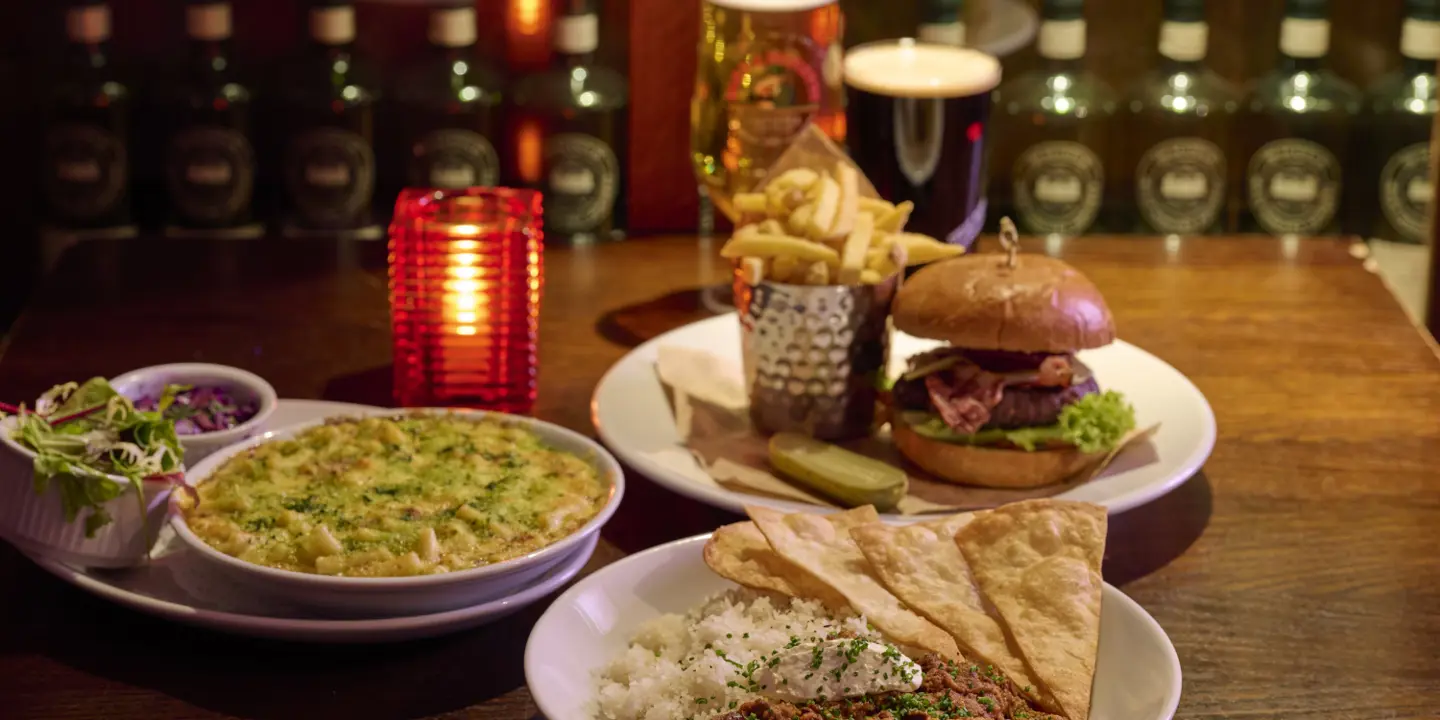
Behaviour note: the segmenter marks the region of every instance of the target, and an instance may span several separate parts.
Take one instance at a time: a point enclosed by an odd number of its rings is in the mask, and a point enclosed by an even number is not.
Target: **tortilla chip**
[[[706,543],[703,554],[706,564],[718,575],[749,588],[773,592],[787,596],[817,600],[834,610],[850,608],[845,598],[822,581],[774,552],[760,529],[752,522],[739,522],[719,528]],[[833,522],[838,526],[853,526],[868,520],[864,513],[837,513]]]
[[[972,661],[991,665],[1009,679],[1029,697],[1047,708],[1058,708],[1052,698],[1043,697],[1016,647],[1009,641],[999,620],[987,611],[984,600],[954,539],[956,532],[974,519],[976,514],[967,513],[907,526],[893,526],[877,523],[853,528],[850,533],[883,584],[905,604],[949,633]]]
[[[845,597],[851,607],[866,617],[867,621],[898,644],[937,653],[948,658],[963,659],[953,639],[937,626],[909,609],[877,580],[860,549],[849,536],[847,528],[839,525],[829,516],[800,513],[788,515],[768,508],[746,507],[747,511],[775,551],[789,561],[803,568]],[[879,518],[873,507],[867,506],[847,512],[868,511],[869,523],[878,522]]]
[[[954,540],[969,564],[981,593],[993,605],[1040,686],[1054,697],[1069,720],[1087,720],[1098,648],[1102,585],[1101,568],[1107,525],[1105,508],[1087,503],[1042,500],[1008,504],[975,519],[957,533]]]

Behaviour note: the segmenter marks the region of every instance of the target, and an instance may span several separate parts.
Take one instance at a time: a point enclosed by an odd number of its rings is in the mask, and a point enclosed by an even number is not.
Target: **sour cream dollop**
[[[757,678],[766,696],[776,700],[794,702],[833,700],[893,691],[915,691],[921,686],[923,673],[921,667],[894,647],[860,638],[841,638],[787,648],[772,657]]]

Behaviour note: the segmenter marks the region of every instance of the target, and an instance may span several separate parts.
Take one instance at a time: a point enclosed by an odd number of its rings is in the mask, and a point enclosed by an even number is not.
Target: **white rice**
[[[686,615],[670,614],[651,620],[642,626],[629,647],[598,674],[597,716],[604,720],[683,720],[709,717],[735,708],[758,695],[744,689],[745,678],[727,659],[743,666],[752,661],[764,662],[771,652],[785,647],[795,637],[807,643],[839,631],[879,639],[861,616],[833,617],[819,602],[782,598],[738,588],[712,598]],[[742,687],[727,687],[728,682],[736,682]]]

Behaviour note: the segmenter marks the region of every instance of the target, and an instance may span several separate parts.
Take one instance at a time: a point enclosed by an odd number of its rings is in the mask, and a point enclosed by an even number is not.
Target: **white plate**
[[[686,325],[646,342],[623,357],[602,377],[592,400],[592,416],[601,439],[624,463],[671,490],[704,503],[743,514],[744,504],[757,504],[791,512],[816,510],[815,506],[735,492],[719,486],[703,472],[680,440],[671,409],[654,367],[660,346],[677,346],[707,350],[734,365],[738,376],[740,365],[740,330],[734,313]],[[1213,448],[1216,437],[1215,416],[1204,396],[1184,375],[1158,358],[1122,340],[1103,348],[1079,352],[1079,357],[1093,370],[1102,389],[1119,390],[1135,408],[1139,427],[1161,424],[1148,445],[1129,449],[1097,478],[1060,494],[1056,498],[1101,504],[1115,514],[1158,498],[1197,472]],[[890,355],[892,376],[901,370],[908,357],[940,344],[895,332]],[[914,522],[924,517],[885,515],[886,521]]]
[[[641,623],[663,614],[688,612],[709,597],[737,586],[713,573],[703,562],[702,548],[708,534],[666,544],[620,560],[588,576],[558,598],[535,625],[528,640],[525,656],[526,681],[539,708],[547,720],[591,720],[596,673],[627,646]],[[1165,632],[1143,608],[1108,583],[1102,594],[1100,643],[1091,704],[1090,720],[1170,720],[1181,696],[1181,670],[1177,655]]]
[[[589,538],[525,589],[506,597],[490,599],[472,606],[445,612],[404,617],[340,620],[317,617],[301,607],[281,605],[269,597],[257,594],[217,573],[176,537],[172,527],[166,525],[156,544],[152,563],[128,570],[88,570],[49,560],[33,559],[40,567],[74,586],[123,606],[180,623],[243,635],[307,642],[332,643],[377,643],[431,637],[487,624],[522,609],[559,589],[583,568],[595,549],[599,534]],[[317,401],[282,400],[266,426],[279,427],[324,417],[376,410],[370,406]]]

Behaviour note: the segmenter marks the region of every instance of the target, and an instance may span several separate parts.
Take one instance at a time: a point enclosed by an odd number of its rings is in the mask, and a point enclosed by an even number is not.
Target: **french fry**
[[[877,284],[883,281],[885,276],[881,274],[877,271],[872,269],[866,268],[861,271],[860,278],[860,282],[864,284]]]
[[[770,269],[771,279],[777,282],[792,282],[801,266],[801,260],[793,255],[780,255],[773,258]]]
[[[786,228],[778,220],[772,219],[767,219],[758,224],[758,231],[760,234],[783,235],[788,235]]]
[[[858,171],[850,165],[841,165],[838,170],[838,176],[837,180],[840,187],[840,197],[835,221],[830,231],[830,237],[847,237],[855,227],[855,219],[859,210],[858,203],[859,196],[858,192],[859,180]]]
[[[809,233],[812,238],[820,239],[829,237],[834,226],[839,207],[841,189],[839,183],[826,174],[820,178],[817,185],[819,189],[816,199],[816,205],[809,224]]]
[[[767,196],[762,193],[737,193],[733,198],[733,205],[737,212],[751,214],[757,214],[764,215],[767,211]]]
[[[822,261],[818,261],[810,264],[805,270],[802,280],[802,284],[811,285],[829,285],[831,274],[829,265]]]
[[[957,245],[952,245],[922,234],[910,233],[896,233],[889,236],[904,248],[909,266],[921,265],[957,256],[964,253],[964,247]]]
[[[783,173],[774,180],[770,185],[777,185],[787,189],[795,189],[804,192],[809,190],[819,179],[819,173],[809,168],[795,168]]]
[[[869,212],[873,214],[878,218],[884,217],[895,209],[895,205],[882,199],[863,197],[858,198],[858,206],[861,211]]]
[[[866,253],[869,249],[873,230],[873,215],[866,214],[857,219],[853,230],[846,240],[840,256],[841,260],[838,282],[843,285],[851,285],[860,282],[862,273],[865,267]]]
[[[771,235],[753,231],[738,233],[722,247],[720,253],[723,258],[734,259],[749,256],[768,258],[790,255],[804,261],[823,262],[838,260],[838,253],[830,247],[798,238],[782,235]]]
[[[914,208],[913,202],[905,201],[893,207],[887,214],[877,214],[876,228],[889,233],[895,233],[902,232]]]
[[[869,269],[880,270],[883,264],[890,260],[892,253],[892,249],[896,242],[892,236],[875,233],[880,237],[880,241],[876,243],[866,252],[865,267]]]
[[[807,233],[808,226],[815,210],[815,202],[806,202],[791,212],[787,220],[788,228],[791,234],[803,236]]]
[[[741,259],[740,266],[741,277],[748,285],[756,285],[763,281],[765,274],[765,259],[758,257],[745,257]]]

